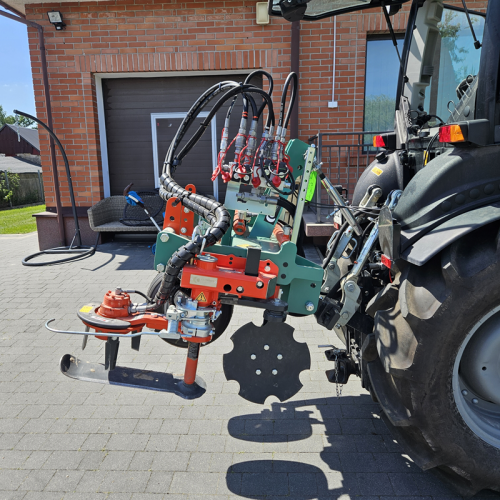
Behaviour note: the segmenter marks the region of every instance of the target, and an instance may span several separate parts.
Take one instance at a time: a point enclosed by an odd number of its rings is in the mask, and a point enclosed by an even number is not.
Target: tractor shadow
[[[462,498],[430,472],[424,472],[411,461],[392,437],[380,417],[381,408],[373,402],[369,395],[322,398],[284,403],[273,403],[270,408],[255,414],[239,415],[228,420],[228,433],[238,440],[276,444],[275,448],[267,445],[268,451],[273,451],[273,460],[252,460],[235,463],[227,470],[226,479],[227,487],[233,494],[252,499],[269,499],[283,496],[295,500],[318,500],[339,498],[343,495],[358,496],[441,496],[450,500]],[[475,499],[500,499],[500,495],[486,491],[476,495]]]
[[[110,266],[115,270],[122,271],[147,270],[153,270],[154,265],[154,255],[151,250],[151,247],[154,243],[154,239],[152,242],[146,241],[121,240],[99,244],[93,257],[85,267],[85,270],[94,272]]]

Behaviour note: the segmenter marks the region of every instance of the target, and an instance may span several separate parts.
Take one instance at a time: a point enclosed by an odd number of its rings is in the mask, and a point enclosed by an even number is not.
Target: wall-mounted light
[[[63,18],[61,12],[57,11],[52,11],[47,13],[50,23],[54,25],[57,31],[58,30],[63,30],[66,25],[63,21]]]
[[[262,25],[266,25],[270,22],[267,2],[257,2],[256,5],[256,24]]]

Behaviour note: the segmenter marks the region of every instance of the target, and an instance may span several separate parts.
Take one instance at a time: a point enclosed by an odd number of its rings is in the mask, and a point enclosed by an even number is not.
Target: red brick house
[[[86,2],[28,3],[24,0],[3,0],[7,4],[25,14],[27,19],[43,26],[54,126],[54,130],[64,145],[71,164],[77,204],[81,214],[104,197],[120,193],[125,185],[134,180],[137,188],[154,188],[168,140],[192,102],[208,86],[222,79],[242,79],[254,69],[262,68],[273,74],[278,94],[287,75],[294,66],[301,72],[297,122],[291,129],[304,141],[319,131],[352,132],[364,130],[366,122],[364,111],[368,88],[367,79],[382,80],[394,87],[397,73],[396,57],[382,13],[378,9],[312,23],[303,21],[299,27],[272,16],[268,25],[256,24],[256,2],[239,0],[215,1],[110,0]],[[201,190],[211,190],[210,173],[212,166],[212,137],[207,137],[191,168],[187,165],[178,179],[183,183],[195,179]],[[47,120],[37,30],[29,27],[28,31],[38,118]],[[47,209],[52,212],[56,204],[47,133],[39,131]],[[70,201],[62,161],[58,156],[60,188],[62,207],[69,207]],[[391,18],[396,33],[402,34],[406,26],[407,9],[403,9]],[[66,27],[58,31],[49,22],[47,13],[52,10],[60,11]],[[468,1],[469,8],[481,9],[485,2]],[[218,143],[221,128],[218,121],[215,128]],[[298,51],[292,52],[292,42],[298,45]],[[381,93],[391,97],[392,88]],[[367,64],[376,69],[367,74]]]
[[[14,156],[18,154],[23,154],[40,155],[39,145],[38,130],[24,127],[19,127],[15,125],[5,124],[0,127],[0,154],[4,154],[6,156]]]

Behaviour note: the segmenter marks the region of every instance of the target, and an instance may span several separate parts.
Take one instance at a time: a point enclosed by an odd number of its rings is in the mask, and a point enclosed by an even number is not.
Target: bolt
[[[282,354],[278,354],[277,357],[278,361],[279,360],[283,359],[283,355]]]
[[[166,243],[169,239],[169,235],[165,233],[162,233],[160,237],[161,242]]]
[[[268,272],[271,270],[271,267],[267,265],[266,265],[264,269],[267,273]]]
[[[269,350],[269,345],[264,345],[264,350]]]
[[[335,264],[331,263],[327,266],[331,269],[334,269],[335,268]]]
[[[187,213],[185,214],[189,213],[189,209],[188,208],[184,208],[184,213]]]
[[[468,391],[466,390],[462,390],[462,394],[463,396],[467,396],[468,395]]]
[[[337,323],[335,326],[335,328],[336,328],[340,329],[341,327],[341,325]]]
[[[312,312],[314,309],[314,304],[311,302],[309,301],[305,303],[305,307],[307,311]]]
[[[158,272],[164,272],[165,268],[166,267],[162,264],[158,264],[156,268]]]
[[[342,318],[346,319],[349,318],[349,313],[345,312],[342,314]]]
[[[240,293],[244,292],[244,288],[240,286],[238,286],[236,290],[239,294]]]
[[[243,179],[244,179],[245,182],[249,181],[249,176],[247,175],[245,175]]]
[[[120,295],[124,292],[122,292],[122,288],[120,287],[116,287],[115,289],[115,293],[116,295]]]
[[[478,399],[474,398],[473,400],[472,398],[472,403],[474,404],[478,404],[479,403]]]
[[[278,373],[279,372],[275,369],[273,369],[272,372],[273,375],[277,375]]]
[[[258,281],[256,285],[258,289],[259,288],[263,288],[264,284],[262,281]]]
[[[261,370],[256,370],[256,374],[259,375],[261,374]]]
[[[257,355],[253,354],[250,356],[252,360],[255,360],[256,358],[256,356]]]
[[[181,227],[181,233],[183,234],[187,233],[187,229],[183,227],[182,229]]]
[[[325,292],[329,292],[330,288],[328,287],[326,287],[324,288]]]
[[[355,284],[352,282],[347,282],[345,285],[345,287],[346,291],[350,292],[354,292],[355,288]]]

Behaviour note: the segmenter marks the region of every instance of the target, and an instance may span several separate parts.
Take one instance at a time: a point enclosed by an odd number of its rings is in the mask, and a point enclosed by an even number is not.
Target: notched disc
[[[227,380],[236,380],[240,386],[239,395],[249,401],[256,403],[263,404],[268,396],[273,395],[283,402],[296,394],[302,387],[299,376],[302,371],[309,369],[311,364],[309,350],[307,344],[297,342],[293,337],[294,328],[285,323],[268,322],[260,328],[252,323],[246,324],[234,333],[231,338],[234,344],[233,350],[223,356],[223,368]]]

